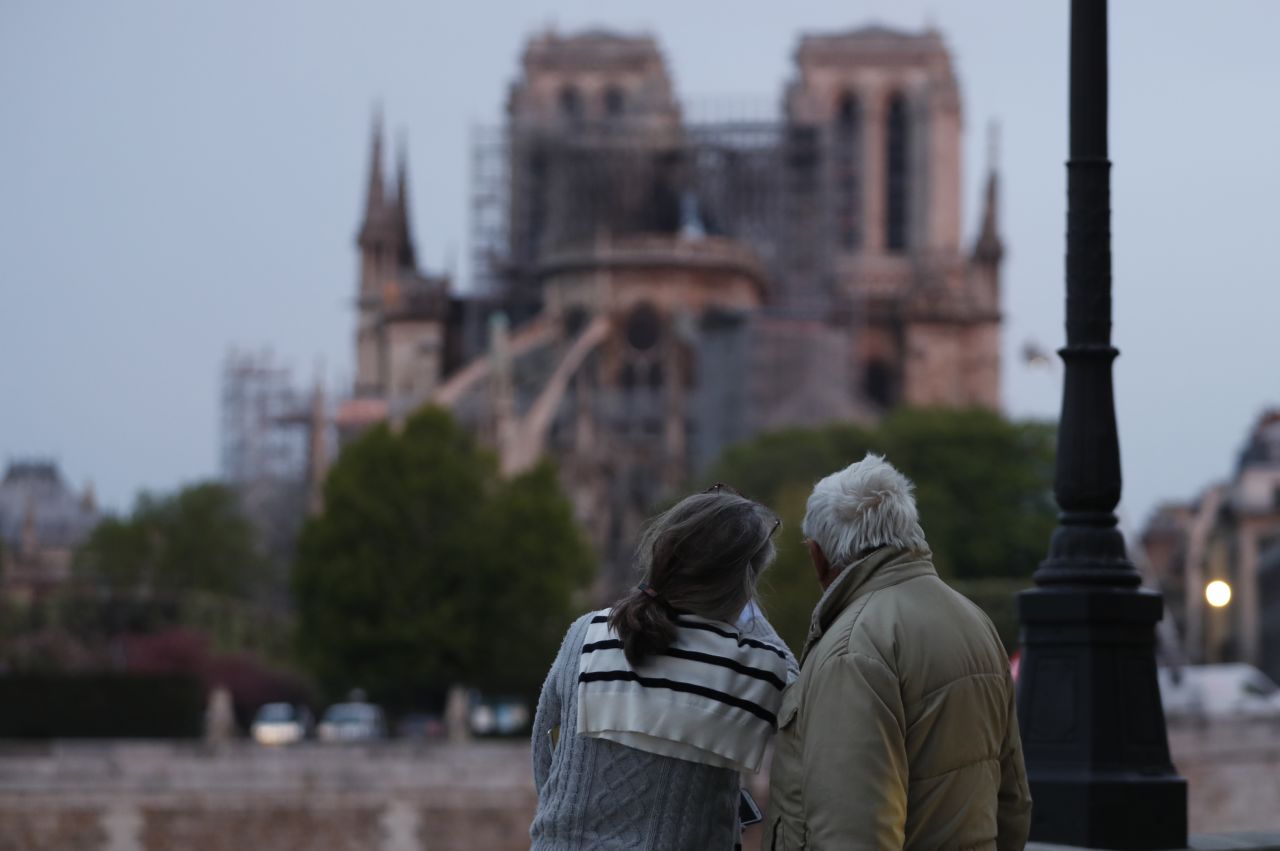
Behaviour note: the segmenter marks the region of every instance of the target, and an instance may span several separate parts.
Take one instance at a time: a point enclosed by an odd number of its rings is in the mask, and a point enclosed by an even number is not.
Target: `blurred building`
[[[54,461],[29,460],[10,463],[0,487],[0,587],[3,598],[16,601],[29,601],[70,580],[72,559],[75,548],[84,541],[101,518],[92,485],[77,493],[67,485]]]
[[[1264,412],[1251,430],[1231,480],[1209,486],[1193,504],[1168,503],[1157,508],[1141,537],[1154,575],[1166,596],[1167,607],[1185,637],[1188,658],[1193,662],[1243,662],[1257,666],[1274,679],[1280,678],[1280,408]],[[1206,599],[1206,586],[1218,579],[1232,588],[1228,604],[1214,608]]]
[[[978,235],[966,245],[961,228],[961,102],[950,56],[938,32],[910,33],[874,28],[801,37],[778,117],[727,112],[707,118],[683,108],[654,39],[599,31],[538,35],[527,44],[502,127],[478,133],[473,147],[472,287],[462,294],[442,276],[421,272],[410,235],[405,154],[400,151],[394,181],[385,172],[381,125],[375,126],[360,246],[355,393],[337,412],[344,435],[429,402],[446,406],[497,448],[508,474],[525,469],[545,454],[556,458],[569,492],[616,584],[640,522],[655,502],[734,443],[774,427],[872,419],[897,405],[999,407],[1000,243],[996,175],[990,173]]]

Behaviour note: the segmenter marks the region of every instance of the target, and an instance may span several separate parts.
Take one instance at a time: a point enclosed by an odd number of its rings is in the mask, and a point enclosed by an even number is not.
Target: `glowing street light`
[[[1217,608],[1222,608],[1229,604],[1232,594],[1231,586],[1226,582],[1222,580],[1215,580],[1208,583],[1205,588],[1205,597],[1210,606]]]

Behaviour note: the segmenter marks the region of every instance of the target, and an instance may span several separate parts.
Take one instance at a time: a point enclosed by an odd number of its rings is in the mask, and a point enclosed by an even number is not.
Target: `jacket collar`
[[[812,647],[846,608],[856,600],[874,592],[922,575],[936,575],[929,549],[903,549],[891,547],[881,547],[845,568],[825,591],[814,610],[801,659],[802,664]]]

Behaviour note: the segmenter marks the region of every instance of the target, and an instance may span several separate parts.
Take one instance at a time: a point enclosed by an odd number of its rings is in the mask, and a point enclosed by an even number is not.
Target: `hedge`
[[[15,739],[82,738],[196,738],[202,735],[205,706],[204,688],[196,678],[184,675],[87,674],[83,675],[21,673],[0,676],[0,738]]]

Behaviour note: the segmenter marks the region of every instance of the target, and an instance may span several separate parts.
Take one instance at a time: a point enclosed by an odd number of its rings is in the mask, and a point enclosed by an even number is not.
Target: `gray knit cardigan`
[[[733,770],[652,754],[606,740],[576,736],[577,683],[583,638],[591,617],[588,613],[572,623],[542,689],[534,721],[532,737],[533,773],[539,803],[530,829],[533,851],[684,851],[731,851],[739,841],[738,807],[739,775]],[[786,647],[763,617],[754,617],[742,631],[747,635]],[[789,653],[787,663],[790,681],[799,667]],[[550,732],[559,726],[559,742],[553,746]]]

